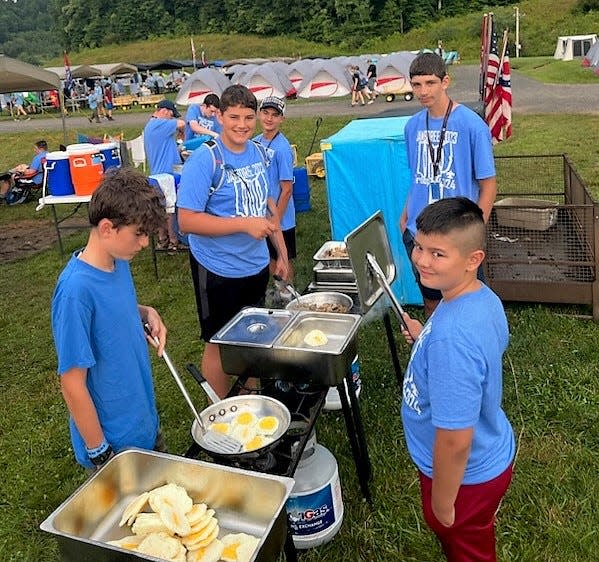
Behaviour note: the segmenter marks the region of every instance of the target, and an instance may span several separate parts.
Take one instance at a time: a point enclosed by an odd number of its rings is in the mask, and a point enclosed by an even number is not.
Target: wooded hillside
[[[398,42],[409,32],[419,44],[408,48],[434,47],[438,38],[453,40],[453,48],[464,49],[464,38],[475,39],[479,34],[481,13],[491,9],[499,11],[498,25],[513,28],[514,21],[512,5],[518,4],[524,14],[523,25],[528,42],[525,46],[527,56],[548,54],[558,34],[599,32],[583,22],[597,22],[598,0],[562,0],[559,4],[546,0],[495,0],[488,2],[481,0],[190,0],[10,0],[0,0],[0,52],[27,61],[40,64],[61,54],[64,49],[73,53],[82,50],[160,37],[182,37],[213,34],[240,34],[267,37],[281,36],[310,41],[312,45],[329,45],[348,53],[357,52],[369,47],[385,51],[396,49]],[[282,51],[281,55],[296,54]]]

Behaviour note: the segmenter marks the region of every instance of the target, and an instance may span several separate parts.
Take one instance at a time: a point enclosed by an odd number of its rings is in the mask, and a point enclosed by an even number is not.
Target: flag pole
[[[497,82],[502,71],[504,61],[506,52],[507,51],[508,33],[509,32],[508,28],[505,28],[503,34],[503,43],[501,55],[499,65],[498,71],[495,77],[493,87],[497,86]]]

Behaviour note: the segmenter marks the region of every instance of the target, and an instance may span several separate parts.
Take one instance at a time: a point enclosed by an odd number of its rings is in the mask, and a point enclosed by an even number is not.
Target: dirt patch
[[[19,221],[3,224],[0,229],[0,263],[6,263],[35,254],[57,244],[56,232],[54,226],[51,222],[46,222],[35,220],[24,219]]]

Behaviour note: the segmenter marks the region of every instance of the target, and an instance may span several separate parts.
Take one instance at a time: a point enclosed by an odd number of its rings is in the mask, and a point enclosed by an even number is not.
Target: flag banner
[[[493,22],[492,25],[486,71],[484,104],[485,102],[485,120],[489,127],[493,141],[497,143],[510,137],[512,132],[512,100],[511,73],[509,55],[507,47],[507,30],[504,34],[502,53],[499,57],[497,35]]]
[[[64,87],[66,91],[70,94],[72,90],[74,85],[73,80],[69,59],[66,51],[64,51],[64,62],[65,78]]]

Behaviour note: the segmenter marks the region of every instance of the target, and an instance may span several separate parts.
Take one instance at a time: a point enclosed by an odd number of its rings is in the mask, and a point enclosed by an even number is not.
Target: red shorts
[[[437,520],[432,511],[431,501],[432,479],[419,472],[424,517],[427,523],[439,539],[448,562],[496,562],[495,541],[495,514],[510,484],[512,476],[512,465],[497,477],[487,482],[474,485],[462,485],[459,489],[455,504],[455,523],[450,527],[445,527]]]

